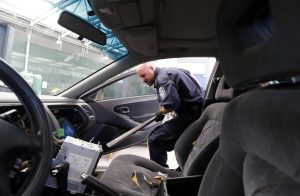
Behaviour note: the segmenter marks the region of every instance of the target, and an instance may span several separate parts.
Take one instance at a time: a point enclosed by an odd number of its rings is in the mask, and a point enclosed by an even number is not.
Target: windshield
[[[96,16],[89,16],[88,12],[92,9],[86,0],[32,0],[28,1],[20,0],[2,0],[0,3],[0,22],[9,24],[9,31],[7,39],[11,44],[11,53],[6,59],[9,63],[30,85],[38,95],[57,95],[100,69],[127,54],[127,50],[114,35],[111,30],[102,25]],[[107,35],[107,45],[103,46],[98,45],[88,40],[79,40],[77,35],[58,25],[57,22],[59,15],[64,10],[70,11],[86,20],[91,24],[100,29]],[[6,91],[6,88],[0,88],[0,91]]]

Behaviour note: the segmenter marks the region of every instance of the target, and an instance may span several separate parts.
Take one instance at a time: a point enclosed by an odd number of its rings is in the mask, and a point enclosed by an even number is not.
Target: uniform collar
[[[154,84],[154,88],[157,88],[158,86],[158,82],[157,77],[161,69],[158,67],[157,66],[154,72],[154,77],[155,79]]]

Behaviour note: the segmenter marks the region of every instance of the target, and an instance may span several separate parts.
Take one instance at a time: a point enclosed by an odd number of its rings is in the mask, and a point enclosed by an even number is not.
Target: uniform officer
[[[158,100],[160,104],[160,108],[158,113],[156,113],[156,121],[162,120],[165,114],[171,112],[176,113],[175,117],[154,129],[150,135],[148,140],[150,159],[164,167],[168,167],[167,162],[167,151],[172,151],[177,140],[182,133],[187,127],[190,124],[200,116],[203,99],[203,93],[201,88],[194,78],[190,74],[187,70],[175,68],[159,68],[150,62],[148,63],[142,64],[137,68],[137,73],[144,82],[150,86],[154,85],[157,91]]]

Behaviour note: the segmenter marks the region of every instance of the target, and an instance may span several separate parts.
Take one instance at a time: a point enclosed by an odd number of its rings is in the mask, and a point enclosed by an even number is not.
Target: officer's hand
[[[165,115],[164,113],[163,115],[163,113],[159,111],[160,112],[156,112],[155,115],[155,121],[158,122],[163,120]]]

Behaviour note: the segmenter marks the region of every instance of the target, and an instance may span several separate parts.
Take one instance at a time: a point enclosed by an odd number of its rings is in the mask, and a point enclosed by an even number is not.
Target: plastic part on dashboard
[[[89,105],[82,105],[82,107],[86,113],[90,120],[95,120],[95,115],[92,109]]]
[[[55,105],[49,104],[48,106],[51,111],[58,121],[62,122],[64,122],[59,120],[62,119],[67,119],[72,125],[77,133],[77,134],[86,131],[96,123],[96,119],[95,114],[93,110],[89,105],[85,104],[55,104]],[[59,128],[64,125],[61,122]]]
[[[57,180],[58,187],[61,195],[67,195],[67,189],[68,179],[68,175],[70,164],[67,162],[61,162],[53,167],[50,172],[52,176],[56,178]]]

